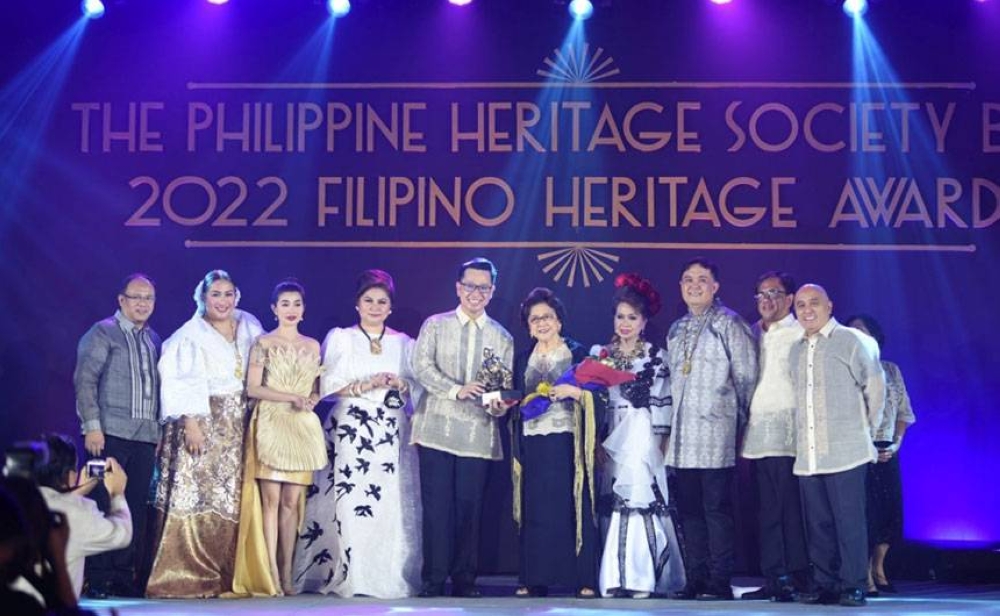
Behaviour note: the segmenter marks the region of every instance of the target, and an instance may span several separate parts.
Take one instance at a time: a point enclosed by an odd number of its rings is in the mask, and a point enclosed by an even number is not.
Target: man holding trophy
[[[422,326],[413,353],[413,370],[426,393],[413,417],[411,443],[419,446],[421,490],[423,509],[423,561],[421,598],[443,595],[445,581],[451,576],[453,596],[478,597],[480,593],[475,584],[477,570],[481,509],[489,462],[503,457],[497,419],[506,413],[509,398],[517,398],[517,393],[508,391],[512,383],[513,344],[511,335],[485,312],[496,288],[497,269],[485,258],[477,258],[460,265],[455,288],[460,304],[458,309],[429,317]]]

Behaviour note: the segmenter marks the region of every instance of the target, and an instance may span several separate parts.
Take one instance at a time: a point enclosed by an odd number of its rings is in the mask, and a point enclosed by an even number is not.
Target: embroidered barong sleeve
[[[349,371],[344,369],[345,363],[350,361],[349,353],[350,343],[348,336],[348,329],[334,328],[327,335],[322,346],[323,366],[320,394],[325,397],[339,391],[350,383]]]
[[[879,359],[879,350],[876,342],[868,336],[858,335],[859,341],[852,356],[850,369],[860,388],[865,403],[870,431],[872,436],[881,424],[885,402],[886,384],[886,378]]]
[[[450,377],[441,370],[437,363],[437,345],[441,334],[438,329],[440,323],[439,319],[428,319],[423,325],[417,339],[413,354],[412,363],[415,377],[428,394],[442,398],[454,400],[456,391],[461,388],[463,384]]]
[[[737,400],[738,425],[742,426],[746,424],[748,418],[750,405],[758,377],[759,359],[757,343],[748,325],[740,319],[729,320],[726,332],[726,344],[730,357],[730,369]]]
[[[425,393],[424,388],[416,377],[413,365],[414,354],[416,341],[407,337],[402,346],[402,360],[399,375],[406,382],[407,386],[410,403],[408,407],[408,412],[412,413],[418,406]]]
[[[161,380],[161,411],[163,420],[175,419],[185,416],[207,416],[210,412],[208,373],[208,368],[205,355],[194,339],[188,336],[175,334],[164,343],[159,364],[159,369]]]
[[[884,359],[881,363],[886,377],[886,393],[885,406],[882,421],[874,437],[874,441],[889,441],[896,440],[898,423],[908,425],[914,423],[916,420],[901,372],[897,365]]]
[[[102,430],[100,418],[99,397],[98,391],[100,380],[109,352],[109,345],[107,339],[96,325],[90,329],[80,340],[77,351],[77,362],[73,378],[76,397],[76,409],[84,432]]]

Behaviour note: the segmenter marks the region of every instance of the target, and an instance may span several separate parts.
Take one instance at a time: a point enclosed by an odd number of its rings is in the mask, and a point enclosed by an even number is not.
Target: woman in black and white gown
[[[416,391],[409,365],[413,339],[386,326],[385,322],[391,311],[394,289],[392,277],[380,270],[368,270],[360,275],[355,299],[360,322],[355,327],[331,329],[324,343],[324,370],[321,380],[321,395],[337,394],[338,400],[324,423],[330,465],[316,473],[308,494],[305,517],[295,556],[295,584],[303,592],[333,593],[344,597],[360,595],[382,598],[396,598],[414,595],[420,583],[421,553],[420,484],[416,452],[409,443],[409,418],[406,412]]]
[[[600,510],[605,537],[599,576],[599,588],[603,596],[643,598],[678,590],[686,583],[678,541],[668,509],[669,497],[663,451],[671,409],[669,374],[663,349],[643,338],[648,321],[660,308],[660,297],[648,281],[634,274],[622,274],[616,281],[614,328],[615,333],[609,345],[593,348],[591,355],[610,357],[616,369],[633,372],[637,377],[634,381],[610,387],[606,414],[607,435],[602,444],[606,459],[601,485]]]

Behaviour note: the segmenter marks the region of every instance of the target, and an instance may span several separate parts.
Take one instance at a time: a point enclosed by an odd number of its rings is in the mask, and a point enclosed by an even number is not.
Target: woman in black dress
[[[550,289],[536,288],[529,293],[521,306],[521,318],[532,338],[531,348],[515,357],[514,384],[527,395],[534,393],[548,399],[541,414],[527,418],[519,406],[512,414],[512,434],[515,520],[520,524],[520,585],[515,594],[520,597],[547,596],[550,586],[573,589],[580,598],[596,597],[599,536],[593,509],[593,477],[596,424],[601,395],[570,384],[555,384],[558,378],[586,357],[586,347],[562,334],[565,312],[563,304]]]
[[[899,461],[897,455],[908,427],[916,421],[899,367],[894,363],[883,359],[881,363],[886,377],[886,400],[882,423],[874,433],[874,443],[878,453],[878,461],[869,465],[867,480],[867,503],[868,535],[871,554],[867,595],[876,596],[881,593],[897,593],[896,589],[886,576],[884,565],[891,543],[901,539],[903,530],[902,485]],[[848,326],[858,329],[875,338],[881,351],[884,347],[885,337],[879,323],[870,315],[860,314],[847,319]]]

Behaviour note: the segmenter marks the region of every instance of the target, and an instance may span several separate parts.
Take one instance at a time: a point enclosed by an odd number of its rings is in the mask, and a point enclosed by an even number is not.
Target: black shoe
[[[457,584],[453,586],[451,593],[453,597],[470,598],[478,598],[482,596],[481,591],[473,584]]]
[[[548,586],[520,586],[515,592],[515,597],[519,598],[523,598],[546,597],[548,594]]]
[[[757,590],[743,593],[740,598],[743,600],[772,600],[776,597],[773,589],[768,586],[765,586]]]
[[[866,605],[865,592],[859,588],[853,588],[855,589],[846,590],[841,593],[839,599],[839,605],[850,607],[860,607]]]
[[[696,600],[701,601],[724,601],[733,600],[734,596],[730,584],[709,584],[704,590],[696,595]]]
[[[690,582],[679,591],[673,593],[672,598],[679,600],[695,600],[699,594],[705,590],[705,584],[701,582]]]
[[[787,603],[795,602],[798,596],[794,588],[790,586],[785,586],[779,588],[770,599],[772,602]]]
[[[892,583],[887,581],[884,585],[877,582],[875,584],[878,592],[890,594],[898,594],[898,590]]]
[[[840,596],[835,592],[827,590],[819,590],[821,591],[805,592],[799,593],[797,597],[798,602],[803,604],[820,605],[834,605],[840,602]]]
[[[417,596],[421,598],[430,598],[443,596],[444,592],[443,584],[429,583],[424,583]]]
[[[111,582],[100,582],[98,583],[89,583],[84,593],[83,593],[87,598],[101,600],[107,599],[114,594]]]
[[[794,602],[797,596],[796,589],[792,581],[791,576],[785,575],[779,577],[776,582],[774,592],[770,600],[774,602],[785,603]]]

